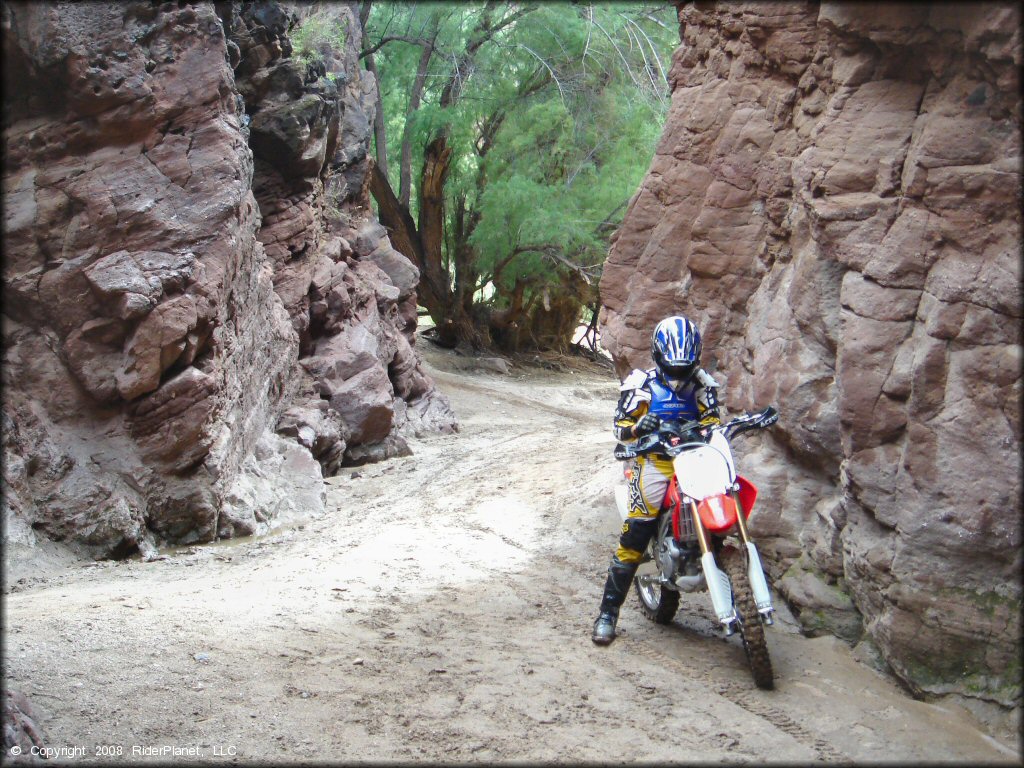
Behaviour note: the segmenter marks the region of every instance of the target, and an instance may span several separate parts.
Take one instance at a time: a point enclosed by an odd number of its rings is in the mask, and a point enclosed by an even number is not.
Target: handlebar
[[[672,456],[677,455],[687,448],[697,447],[706,443],[714,432],[722,432],[727,440],[751,430],[766,428],[778,422],[778,413],[774,407],[768,406],[762,410],[734,418],[724,425],[701,425],[699,421],[662,421],[657,431],[640,438],[634,444],[628,445],[619,444],[615,450],[615,457],[621,459],[631,458],[658,450]]]

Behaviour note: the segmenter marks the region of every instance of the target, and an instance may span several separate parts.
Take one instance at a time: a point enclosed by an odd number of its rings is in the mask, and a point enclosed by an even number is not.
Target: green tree
[[[566,346],[586,306],[597,309],[596,285],[608,242],[648,164],[667,109],[666,62],[678,39],[672,6],[666,3],[487,3],[363,3],[360,15],[364,30],[363,60],[379,81],[375,131],[376,166],[370,182],[381,222],[389,229],[393,244],[421,269],[420,302],[432,316],[442,343],[481,346],[558,348]]]

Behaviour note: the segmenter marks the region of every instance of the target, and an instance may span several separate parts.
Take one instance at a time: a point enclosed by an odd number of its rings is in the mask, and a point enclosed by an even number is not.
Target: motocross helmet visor
[[[695,324],[686,318],[679,316],[674,316],[662,320],[656,327],[652,336],[652,357],[659,374],[670,388],[677,393],[689,384],[699,367],[702,344],[700,334]]]

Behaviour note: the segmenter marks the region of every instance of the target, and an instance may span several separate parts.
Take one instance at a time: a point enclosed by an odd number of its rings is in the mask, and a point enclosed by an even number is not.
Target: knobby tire
[[[678,609],[680,596],[678,592],[659,586],[660,598],[656,606],[651,606],[644,600],[637,582],[635,586],[643,615],[656,623],[666,625],[671,623]]]
[[[737,550],[730,550],[722,553],[722,563],[732,585],[734,606],[740,619],[740,631],[743,645],[754,680],[758,688],[769,690],[774,687],[773,672],[768,650],[764,628],[755,603],[747,572],[747,558],[744,552]]]
[[[636,575],[634,579],[634,587],[643,615],[656,623],[664,625],[671,623],[678,610],[680,595],[678,591],[659,586],[655,591],[659,596],[655,604],[648,604],[644,597],[640,582],[640,576]],[[652,539],[645,554],[645,563],[654,560],[654,548],[656,540]]]

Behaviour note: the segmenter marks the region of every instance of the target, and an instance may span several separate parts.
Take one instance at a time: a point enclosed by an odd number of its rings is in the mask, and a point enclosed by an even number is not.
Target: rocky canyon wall
[[[151,555],[160,543],[206,541],[263,531],[276,519],[323,510],[323,478],[341,465],[408,451],[403,434],[456,428],[453,413],[422,370],[414,348],[417,270],[391,246],[370,210],[366,182],[374,82],[358,69],[359,23],[352,6],[265,2],[71,3],[4,4],[3,349],[4,514],[7,545],[28,548],[41,537],[67,542],[95,556]],[[296,55],[290,37],[308,21],[330,30],[303,59]]]
[[[782,415],[772,434],[752,437],[743,445],[745,468],[762,490],[754,520],[777,586],[810,632],[832,632],[879,655],[914,691],[1017,706],[1020,698],[1021,113],[1019,4],[722,3],[680,4],[680,41],[671,72],[672,102],[662,143],[613,243],[601,284],[603,338],[620,371],[649,364],[649,334],[658,318],[681,311],[698,321],[705,336],[705,361],[724,385],[723,397],[730,413],[774,403]]]

